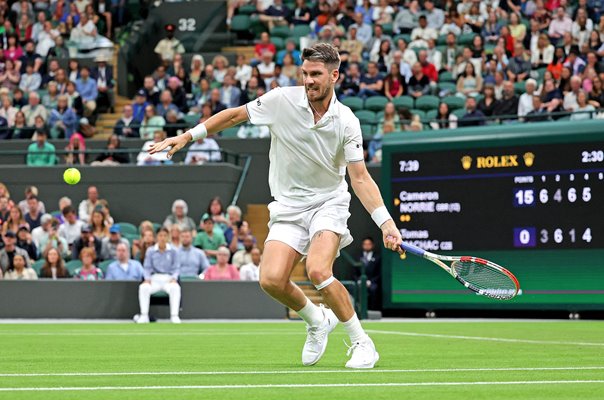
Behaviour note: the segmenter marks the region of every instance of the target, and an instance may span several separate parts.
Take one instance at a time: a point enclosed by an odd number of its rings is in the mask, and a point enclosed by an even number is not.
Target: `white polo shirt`
[[[295,207],[309,207],[325,201],[348,189],[345,177],[347,163],[364,160],[362,137],[359,120],[348,107],[338,102],[334,92],[328,111],[316,124],[303,85],[294,87],[275,88],[259,98],[248,103],[246,107],[250,122],[255,125],[265,125],[269,127],[271,134],[269,181],[272,196],[282,204]]]

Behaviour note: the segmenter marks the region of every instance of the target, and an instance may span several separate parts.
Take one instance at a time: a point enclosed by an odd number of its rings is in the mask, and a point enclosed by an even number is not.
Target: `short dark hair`
[[[328,70],[340,69],[339,68],[341,60],[337,49],[333,45],[326,43],[317,43],[312,46],[304,49],[302,53],[302,61],[306,60],[316,62],[320,62],[324,63]]]
[[[170,233],[168,229],[164,227],[160,227],[162,228],[158,229],[157,234],[161,233],[159,232],[164,232],[168,235],[170,235]]]
[[[61,210],[63,216],[67,216],[68,214],[73,213],[75,214],[76,212],[75,208],[72,206],[67,206],[63,208],[62,211]]]

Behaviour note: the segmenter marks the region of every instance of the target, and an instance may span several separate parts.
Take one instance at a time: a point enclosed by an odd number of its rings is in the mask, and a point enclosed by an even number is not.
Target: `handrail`
[[[249,171],[251,163],[252,156],[245,154],[240,156],[244,158],[244,165],[235,190],[233,197],[231,201],[231,205],[236,205],[238,200]]]

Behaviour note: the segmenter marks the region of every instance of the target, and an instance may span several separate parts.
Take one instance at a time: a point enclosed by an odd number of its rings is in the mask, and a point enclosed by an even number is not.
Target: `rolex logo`
[[[468,156],[464,156],[461,160],[462,166],[464,170],[468,170],[471,168],[472,164],[472,157]]]
[[[531,167],[533,165],[535,156],[534,153],[530,152],[528,152],[523,155],[524,162],[527,167]]]

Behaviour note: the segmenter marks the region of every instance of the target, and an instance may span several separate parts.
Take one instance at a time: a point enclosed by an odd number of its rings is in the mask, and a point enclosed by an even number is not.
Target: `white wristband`
[[[381,206],[376,209],[372,212],[371,216],[376,225],[381,228],[381,227],[384,223],[392,218],[389,213],[386,207],[385,206]]]
[[[192,136],[192,141],[196,141],[200,139],[208,137],[207,136],[207,129],[203,123],[201,123],[196,126],[190,130],[190,132]]]

